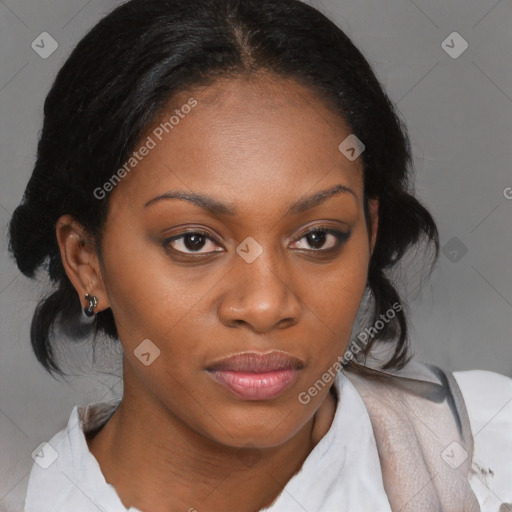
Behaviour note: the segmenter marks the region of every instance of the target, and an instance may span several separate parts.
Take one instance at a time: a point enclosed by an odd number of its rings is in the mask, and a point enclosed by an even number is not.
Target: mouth
[[[260,401],[275,398],[288,389],[295,381],[304,365],[300,359],[279,351],[267,353],[247,352],[235,355],[212,364],[206,370],[211,377],[218,383],[222,385],[237,397],[245,400]]]

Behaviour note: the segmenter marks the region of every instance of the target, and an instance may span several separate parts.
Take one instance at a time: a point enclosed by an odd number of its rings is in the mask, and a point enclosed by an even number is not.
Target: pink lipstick
[[[269,400],[278,396],[291,386],[298,376],[300,370],[304,367],[304,363],[299,359],[283,352],[274,351],[267,353],[248,352],[237,354],[214,363],[207,368],[208,373],[219,383],[225,387],[238,397],[247,400],[257,401],[262,400]]]

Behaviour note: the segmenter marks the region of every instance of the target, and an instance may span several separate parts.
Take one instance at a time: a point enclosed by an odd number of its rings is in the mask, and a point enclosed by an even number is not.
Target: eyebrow
[[[145,203],[143,207],[148,207],[163,200],[178,199],[185,200],[194,204],[202,208],[211,214],[217,216],[232,216],[236,215],[236,210],[232,205],[223,203],[209,196],[179,191],[170,191],[153,198]],[[357,200],[357,196],[352,189],[342,184],[339,184],[331,188],[319,191],[309,195],[300,198],[289,206],[286,215],[289,215],[302,213],[319,205],[331,197],[344,193],[348,193],[353,195]]]

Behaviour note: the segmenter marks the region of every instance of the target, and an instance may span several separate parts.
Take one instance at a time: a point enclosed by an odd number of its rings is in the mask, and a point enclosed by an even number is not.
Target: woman
[[[503,398],[511,394],[512,380],[489,372],[463,372],[456,377],[436,367],[410,361],[406,309],[387,274],[413,245],[424,239],[438,252],[438,233],[432,216],[412,195],[409,180],[410,150],[406,132],[366,60],[339,28],[310,6],[295,0],[130,0],[108,15],[80,42],[59,73],[45,103],[45,117],[34,172],[10,225],[11,249],[22,273],[31,277],[44,262],[56,288],[36,309],[30,334],[37,358],[49,371],[60,373],[52,329],[80,335],[84,325],[123,344],[123,399],[73,410],[68,425],[37,453],[27,490],[25,511],[273,511],[507,511],[511,501],[512,465],[488,451],[512,454],[510,412],[494,423],[492,433],[474,431],[485,399],[479,388],[491,378],[492,391]],[[356,317],[368,305],[369,318],[358,331]]]

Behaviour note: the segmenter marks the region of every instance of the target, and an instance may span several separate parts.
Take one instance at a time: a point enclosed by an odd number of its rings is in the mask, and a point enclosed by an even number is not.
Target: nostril
[[[287,328],[292,326],[296,324],[297,322],[297,320],[292,318],[287,318],[282,320],[278,323],[278,327],[281,328]]]

